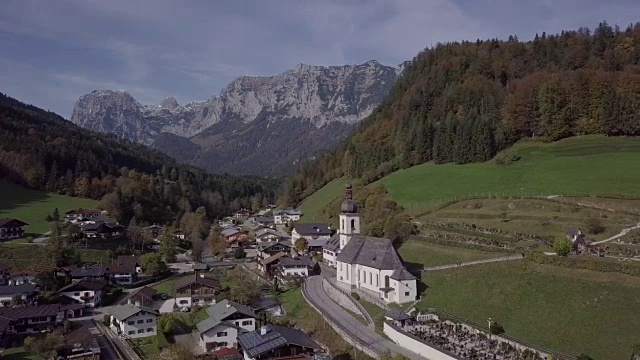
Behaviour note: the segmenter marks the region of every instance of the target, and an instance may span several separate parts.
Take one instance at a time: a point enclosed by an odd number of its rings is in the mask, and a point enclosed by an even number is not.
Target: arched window
[[[342,224],[341,229],[344,233],[345,227],[345,220],[343,219],[341,223]]]
[[[384,280],[385,286],[385,288],[389,288],[390,287],[389,282],[389,277],[390,276],[386,275]]]
[[[355,219],[352,219],[351,222],[351,230],[355,230]]]

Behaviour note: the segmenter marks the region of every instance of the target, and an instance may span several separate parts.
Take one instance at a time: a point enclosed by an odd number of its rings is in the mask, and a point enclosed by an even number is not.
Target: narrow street
[[[82,326],[88,328],[91,333],[96,339],[100,348],[101,352],[101,360],[119,360],[121,359],[116,351],[111,344],[100,331],[95,324],[90,318],[87,318],[82,320],[78,321]]]

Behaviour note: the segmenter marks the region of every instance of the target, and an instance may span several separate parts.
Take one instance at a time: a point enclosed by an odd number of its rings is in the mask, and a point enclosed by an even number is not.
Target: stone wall
[[[367,321],[371,322],[369,315],[360,307],[350,295],[342,291],[331,284],[327,279],[323,279],[323,288],[327,295],[342,307],[363,317]]]

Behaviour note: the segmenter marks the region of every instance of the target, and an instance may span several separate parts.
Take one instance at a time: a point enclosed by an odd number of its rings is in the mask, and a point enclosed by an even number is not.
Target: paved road
[[[84,319],[79,321],[82,325],[84,327],[88,328],[91,333],[96,339],[100,348],[101,352],[100,356],[102,360],[120,360],[120,357],[111,344],[98,329],[93,321],[89,319]]]
[[[618,239],[619,238],[629,233],[630,231],[640,229],[640,223],[637,223],[636,225],[623,229],[621,232],[616,235],[604,240],[596,242],[594,242],[590,245],[594,245],[607,242]]]
[[[388,350],[392,353],[397,354],[402,354],[410,359],[419,360],[424,360],[425,358],[386,339],[357,320],[331,299],[325,292],[322,285],[323,279],[321,276],[312,276],[306,279],[305,291],[307,292],[308,297],[313,303],[317,307],[322,311],[323,315],[331,319],[340,325],[345,332],[349,333],[351,338],[380,354]]]
[[[98,321],[96,323],[99,329],[103,334],[106,337],[113,343],[124,356],[128,360],[139,360],[140,358],[127,343]]]

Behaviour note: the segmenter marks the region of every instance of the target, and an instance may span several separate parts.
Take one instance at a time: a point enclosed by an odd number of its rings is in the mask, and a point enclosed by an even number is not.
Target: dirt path
[[[635,225],[621,230],[621,232],[607,239],[596,242],[591,243],[592,245],[596,245],[602,243],[610,242],[610,241],[618,239],[623,236],[627,235],[630,231],[640,229],[640,222]]]

